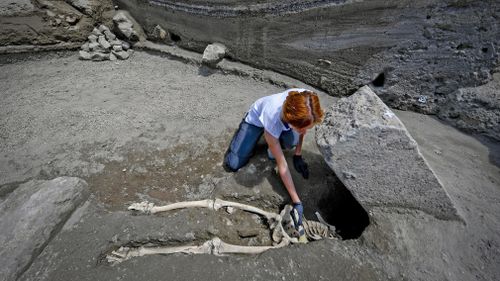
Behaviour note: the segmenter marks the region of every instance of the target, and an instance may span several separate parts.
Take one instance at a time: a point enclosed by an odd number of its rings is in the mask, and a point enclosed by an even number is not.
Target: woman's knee
[[[224,162],[224,166],[229,170],[233,172],[235,172],[245,165],[248,161],[250,159],[240,157],[236,154],[230,151],[229,150],[225,157]]]
[[[226,154],[224,161],[226,167],[232,171],[236,171],[247,163],[249,159],[252,154],[256,144],[263,132],[263,128],[260,128],[242,121],[230,144],[230,146]]]

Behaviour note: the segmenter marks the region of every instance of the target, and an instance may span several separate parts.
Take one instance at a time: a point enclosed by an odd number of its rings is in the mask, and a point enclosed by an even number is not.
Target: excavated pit
[[[350,191],[338,180],[334,188],[330,188],[325,197],[319,201],[318,206],[324,219],[330,224],[334,225],[336,227],[337,233],[343,239],[355,239],[359,238],[365,229],[370,223],[370,220],[367,212],[352,195]]]
[[[108,161],[102,171],[91,176],[86,179],[97,200],[111,211],[125,210],[132,203],[145,201],[152,202],[158,206],[176,202],[220,198],[252,205],[273,212],[278,212],[289,202],[286,191],[274,169],[275,163],[267,159],[267,147],[261,138],[254,155],[247,167],[231,175],[236,179],[236,184],[250,192],[250,188],[258,188],[262,196],[258,197],[241,194],[233,198],[231,183],[224,176],[224,169],[221,164],[224,150],[230,139],[231,131],[210,140],[211,145],[207,146],[194,142],[186,142],[161,150],[146,145],[129,144],[127,151],[119,160]],[[306,181],[302,179],[293,171],[295,180],[299,183],[305,207],[305,217],[309,220],[318,221],[315,212],[319,212],[326,222],[335,226],[337,235],[344,239],[357,239],[369,223],[368,214],[334,174],[323,160],[321,155],[304,150],[304,154],[315,174],[324,173],[328,177],[313,177]],[[189,234],[190,239],[179,241],[163,237],[128,241],[118,244],[114,244],[110,251],[114,250],[118,247],[199,245],[217,236],[227,243],[246,246],[269,246],[273,244],[267,220],[257,215],[238,210],[230,214],[224,209],[216,211],[196,208],[187,210],[173,211],[153,215],[164,219],[168,225],[168,216],[181,215],[194,222],[202,221],[207,222],[206,227],[194,228]],[[93,153],[88,151],[88,158]],[[270,185],[263,184],[266,180]]]

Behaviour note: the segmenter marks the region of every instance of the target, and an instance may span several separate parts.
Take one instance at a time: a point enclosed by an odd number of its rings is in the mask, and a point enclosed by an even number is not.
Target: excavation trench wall
[[[126,9],[150,32],[157,24],[169,31],[170,37],[178,46],[202,52],[208,43],[219,42],[229,47],[229,57],[262,68],[269,69],[286,74],[338,96],[349,95],[362,85],[373,83],[376,92],[390,107],[438,115],[443,119],[449,120],[462,129],[483,133],[500,140],[500,130],[496,125],[500,119],[500,107],[497,92],[491,97],[473,99],[464,104],[459,94],[459,88],[474,87],[489,82],[498,62],[500,4],[496,1],[470,1],[464,0],[430,1],[421,0],[413,1],[323,1],[319,0],[297,1],[293,0],[283,1],[211,1],[119,0],[114,3],[121,9]]]

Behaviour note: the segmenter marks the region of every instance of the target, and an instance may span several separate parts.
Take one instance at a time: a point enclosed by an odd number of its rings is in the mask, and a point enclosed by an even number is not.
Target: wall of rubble
[[[240,1],[236,0],[218,1],[118,0],[114,2],[121,8],[128,10],[149,33],[158,25],[169,32],[170,40],[183,47],[201,52],[209,43],[218,42],[227,46],[229,57],[260,67],[284,73],[338,96],[350,95],[362,85],[371,83],[377,94],[385,103],[394,108],[437,115],[470,132],[483,133],[500,140],[500,95],[498,91],[491,96],[466,99],[461,98],[460,89],[480,86],[489,81],[499,63],[498,51],[500,47],[500,2],[494,1],[459,0],[348,1],[294,0]]]
[[[37,47],[40,49],[50,49],[50,47],[67,48],[75,48],[81,45],[85,41],[95,25],[100,23],[107,24],[112,24],[111,19],[114,13],[113,4],[111,0],[105,0],[101,1],[93,0],[20,0],[18,1],[4,1],[0,2],[0,53],[22,50],[24,48]]]

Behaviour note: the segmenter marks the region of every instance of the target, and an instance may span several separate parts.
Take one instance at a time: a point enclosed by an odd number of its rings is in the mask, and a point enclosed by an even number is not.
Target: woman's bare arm
[[[264,130],[264,136],[267,143],[271,152],[275,158],[277,163],[279,173],[282,180],[290,196],[292,201],[295,203],[301,202],[299,197],[297,193],[289,170],[288,165],[284,156],[279,140]]]

